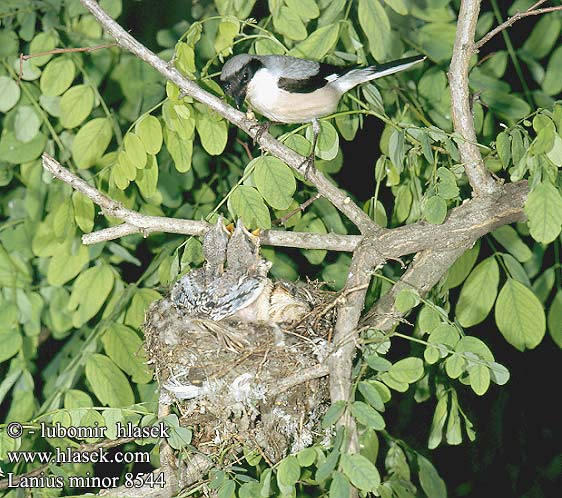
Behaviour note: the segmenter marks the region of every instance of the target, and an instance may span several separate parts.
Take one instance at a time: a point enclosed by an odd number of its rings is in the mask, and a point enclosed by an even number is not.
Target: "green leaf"
[[[491,108],[490,109],[501,117],[509,121],[514,121],[522,119],[531,113],[531,109],[528,103],[522,99],[512,94],[493,90],[484,90],[481,94],[482,102]]]
[[[269,211],[265,204],[261,195],[255,188],[244,185],[239,185],[232,193],[229,199],[229,209],[237,216],[243,220],[246,227],[255,228],[270,228],[271,222]]]
[[[19,331],[15,327],[10,330],[0,330],[0,339],[2,342],[2,348],[0,348],[0,364],[15,355],[19,352],[22,346],[23,340],[21,335]],[[2,310],[0,307],[0,314]]]
[[[29,48],[29,53],[30,55],[53,50],[59,41],[58,33],[53,30],[48,32],[41,32],[36,35],[31,42]],[[30,63],[36,66],[44,66],[53,56],[53,54],[49,54],[41,56],[30,58]]]
[[[94,93],[92,89],[89,85],[76,85],[65,92],[60,101],[60,110],[61,108],[60,119],[61,125],[66,128],[73,128],[79,125],[86,119],[93,109],[94,101]]]
[[[64,251],[57,252],[50,260],[47,275],[47,280],[50,285],[55,286],[60,286],[75,278],[89,261],[89,257],[88,248],[81,244],[75,254],[69,254]]]
[[[20,88],[14,80],[6,76],[0,76],[0,112],[5,113],[15,106],[18,101],[20,97],[21,92]]]
[[[214,44],[215,51],[219,54],[227,55],[232,52],[232,47],[234,39],[240,32],[240,23],[237,19],[230,17],[221,20],[218,27],[217,34]]]
[[[125,324],[135,328],[140,328],[144,321],[145,314],[150,304],[156,300],[160,299],[161,297],[159,293],[152,289],[142,288],[136,291],[128,308],[125,315]]]
[[[447,492],[445,483],[440,477],[432,463],[420,454],[418,454],[417,458],[419,470],[419,478],[422,488],[427,496],[433,498],[447,498]]]
[[[273,24],[277,32],[293,40],[297,41],[304,40],[307,36],[307,31],[305,26],[298,14],[284,5],[280,9],[278,14],[273,16]]]
[[[438,400],[432,421],[431,429],[428,442],[428,448],[431,449],[438,447],[441,442],[443,428],[447,417],[448,405],[448,395],[442,395]]]
[[[359,0],[358,7],[358,17],[361,27],[368,39],[370,52],[377,61],[384,61],[387,57],[390,48],[391,32],[390,23],[387,14],[379,0]]]
[[[1,32],[0,30],[0,58],[4,58],[10,55],[16,55],[18,51],[19,43],[18,36],[14,31],[6,29],[4,26]]]
[[[217,498],[235,498],[236,494],[235,492],[236,490],[236,484],[234,481],[230,480],[225,480],[219,489],[217,496]]]
[[[351,495],[351,488],[350,484],[348,480],[342,473],[338,472],[334,472],[332,481],[330,485],[328,498],[349,498]]]
[[[521,351],[534,348],[540,343],[545,333],[546,323],[544,309],[540,302],[531,290],[516,280],[508,279],[498,297],[495,310],[495,317],[499,330],[507,341]]]
[[[557,189],[551,184],[547,182],[543,182],[538,185],[530,192],[524,207],[525,213],[528,218],[528,223],[531,235],[536,241],[544,243],[549,243],[555,240],[560,233],[562,226],[562,197]]]
[[[542,83],[542,90],[548,95],[554,96],[562,92],[562,46],[559,46],[552,54],[548,63],[545,77]]]
[[[69,197],[59,204],[54,214],[53,225],[53,231],[58,240],[62,241],[73,235],[74,229],[75,229],[73,208],[72,203]]]
[[[164,139],[168,150],[173,159],[176,170],[181,173],[185,173],[190,170],[192,165],[193,141],[184,139],[177,133],[166,128],[164,134]]]
[[[17,109],[15,115],[14,128],[16,139],[23,143],[30,142],[39,132],[41,122],[33,107],[29,105],[22,106],[20,105]]]
[[[142,169],[146,166],[147,160],[147,155],[142,140],[135,134],[130,132],[125,135],[123,142],[124,148],[127,155],[131,163],[138,169]]]
[[[363,491],[370,492],[375,492],[380,485],[381,481],[378,469],[366,458],[359,454],[350,454],[346,453],[341,456],[342,469],[344,473],[355,487]]]
[[[55,96],[63,94],[71,85],[75,77],[75,73],[76,69],[73,61],[69,58],[62,56],[50,61],[44,69],[40,81],[40,88],[43,94],[49,96]]]
[[[496,149],[500,160],[504,169],[508,168],[511,158],[511,137],[505,132],[501,132],[496,139]]]
[[[431,364],[437,362],[440,358],[444,358],[448,355],[450,351],[454,349],[460,338],[458,331],[455,327],[446,323],[441,323],[430,334],[428,341],[430,343],[424,352],[424,357],[427,362]]]
[[[322,420],[322,428],[326,429],[330,427],[336,423],[342,415],[345,409],[346,405],[345,401],[342,400],[334,402],[326,412]]]
[[[277,480],[280,486],[292,486],[297,483],[300,477],[301,470],[297,458],[293,455],[289,455],[282,460],[279,465],[277,473]]]
[[[0,158],[4,161],[13,164],[20,164],[29,162],[39,157],[45,148],[46,142],[46,136],[41,133],[36,134],[32,140],[26,143],[17,140],[13,132],[4,130],[0,139]]]
[[[470,327],[483,321],[488,315],[496,299],[499,281],[499,268],[494,256],[488,258],[475,267],[467,279],[462,288],[456,308],[456,318],[463,327]]]
[[[308,467],[312,465],[316,460],[317,454],[314,448],[309,447],[305,448],[298,452],[296,456],[300,467]]]
[[[448,376],[453,379],[458,378],[462,374],[465,369],[466,365],[466,361],[463,356],[457,353],[452,354],[445,362],[445,369]]]
[[[162,127],[159,120],[154,116],[150,115],[146,115],[139,121],[135,127],[135,132],[140,138],[148,154],[157,154],[160,150],[162,146],[163,140]]]
[[[483,341],[475,337],[471,336],[464,336],[457,344],[456,351],[460,353],[465,353],[467,352],[472,353],[489,363],[494,361],[494,358],[490,350]],[[464,356],[467,358],[467,355]]]
[[[384,0],[387,5],[391,8],[397,13],[401,15],[407,15],[408,13],[408,5],[407,0]]]
[[[401,173],[403,169],[404,157],[405,151],[404,147],[405,143],[405,134],[403,130],[393,130],[390,136],[388,145],[391,162],[392,162],[398,172]]]
[[[141,193],[145,199],[149,199],[157,194],[158,174],[159,174],[157,161],[155,156],[149,154],[147,164],[143,170],[138,171],[136,176],[135,181],[138,186]]]
[[[92,231],[94,224],[95,209],[92,201],[82,193],[75,191],[72,195],[72,202],[74,210],[74,215],[76,223],[84,233],[88,233]]]
[[[515,229],[507,225],[505,225],[492,232],[492,236],[502,245],[520,262],[526,262],[532,257],[532,253],[528,246],[521,240]]]
[[[285,0],[286,5],[291,9],[296,12],[304,21],[308,21],[312,19],[315,19],[319,16],[320,12],[315,0]]]
[[[562,290],[559,290],[555,296],[550,306],[548,314],[548,328],[552,339],[558,347],[562,349]]]
[[[141,384],[147,383],[152,379],[152,375],[148,370],[146,366],[146,357],[143,346],[143,342],[136,332],[126,326],[114,322],[102,336],[102,342],[107,355],[126,373],[132,377],[133,382]]]
[[[558,167],[562,167],[562,138],[558,135],[554,135],[554,142],[551,150],[547,152],[546,156],[547,156],[550,161]]]
[[[522,47],[522,50],[531,57],[532,57],[536,60],[544,59],[552,49],[559,38],[561,26],[561,20],[556,16],[545,15],[541,17],[535,25],[531,33],[526,39]]]
[[[423,362],[420,358],[410,357],[409,358],[405,358],[393,364],[389,371],[389,373],[396,381],[410,384],[420,380],[424,373]]]
[[[255,166],[253,177],[258,190],[269,205],[276,209],[287,209],[293,200],[293,195],[296,189],[296,182],[293,174],[290,168],[278,158],[270,156],[261,156],[251,161]]]
[[[369,403],[372,406],[379,411],[385,411],[384,403],[381,395],[376,387],[371,382],[367,381],[359,381],[358,388],[360,392],[365,398]]]
[[[339,24],[329,24],[316,30],[304,40],[293,47],[288,53],[288,55],[319,61],[329,53],[330,53],[337,42],[339,37]]]
[[[417,42],[423,53],[427,54],[430,59],[438,63],[444,62],[450,59],[452,54],[452,48],[454,43],[456,31],[456,25],[448,22],[429,22],[417,30]],[[426,19],[430,21],[433,19]]]
[[[195,125],[203,147],[210,155],[218,155],[222,153],[226,145],[228,137],[228,127],[226,121],[223,119],[218,120],[208,115],[210,113],[198,113]]]
[[[432,224],[442,224],[446,217],[447,213],[447,203],[441,196],[435,195],[428,198],[425,204],[424,209],[424,216],[427,221]]]
[[[469,378],[470,384],[474,392],[478,395],[483,395],[488,389],[490,382],[490,373],[488,367],[482,364],[477,364],[469,369]]]
[[[488,362],[488,365],[490,373],[491,380],[498,385],[503,385],[507,383],[510,377],[509,370],[504,366],[496,362]]]
[[[374,370],[383,372],[387,371],[391,368],[392,364],[390,361],[385,358],[379,356],[374,353],[366,358],[368,364],[370,368]]]
[[[95,118],[84,125],[78,132],[72,144],[72,153],[74,160],[79,168],[89,168],[99,160],[107,148],[112,136],[112,129],[108,118]]]
[[[401,290],[395,297],[395,307],[397,311],[401,313],[405,313],[409,311],[420,303],[420,298],[418,294],[415,290],[406,288]]]
[[[359,401],[354,401],[351,406],[351,412],[357,421],[366,427],[370,427],[376,430],[383,430],[386,425],[384,420],[380,413],[366,403]]]
[[[68,305],[70,311],[76,310],[73,317],[73,323],[76,328],[79,328],[97,313],[109,295],[114,283],[114,273],[112,269],[105,265],[99,265],[89,268],[78,276],[74,283],[70,299]]]
[[[117,187],[122,190],[128,187],[129,183],[136,178],[138,169],[137,171],[134,164],[131,159],[123,149],[117,153],[117,160],[114,164],[111,170],[111,177]]]
[[[527,273],[524,268],[522,264],[517,261],[514,257],[509,254],[499,253],[505,264],[507,268],[509,276],[517,280],[525,285],[531,289],[531,283]]]
[[[448,289],[454,288],[462,283],[470,273],[478,257],[480,248],[480,243],[478,240],[473,247],[464,252],[448,271],[446,280],[444,286]]]
[[[103,405],[115,407],[131,406],[134,402],[134,395],[130,385],[122,371],[116,366],[114,362],[105,355],[95,353],[87,356],[85,367],[85,372],[86,378],[93,392]]]

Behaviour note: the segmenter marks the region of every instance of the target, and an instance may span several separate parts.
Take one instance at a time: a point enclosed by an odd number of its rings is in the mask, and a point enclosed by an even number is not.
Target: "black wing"
[[[279,79],[278,84],[279,88],[292,93],[311,93],[325,86],[331,80],[330,75],[334,79],[343,75],[355,68],[349,67],[344,67],[321,63],[319,66],[319,71],[315,74],[305,78],[299,79],[285,78],[283,77]]]

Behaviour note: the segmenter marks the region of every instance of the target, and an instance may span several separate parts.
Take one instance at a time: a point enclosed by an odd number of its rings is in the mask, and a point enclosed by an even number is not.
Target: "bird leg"
[[[255,136],[254,136],[253,140],[253,144],[256,145],[259,141],[265,132],[268,132],[270,127],[273,123],[270,121],[264,121],[266,122],[259,123],[259,122],[250,126],[250,130],[256,130]]]
[[[315,166],[315,151],[319,134],[320,134],[321,129],[319,121],[313,118],[312,123],[313,139],[312,144],[312,148],[311,152],[307,158],[303,162],[300,167],[304,167],[304,179],[308,180],[309,173],[311,169]]]

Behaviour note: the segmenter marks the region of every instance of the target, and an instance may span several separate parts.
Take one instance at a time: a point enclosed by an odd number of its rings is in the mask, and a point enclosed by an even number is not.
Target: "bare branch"
[[[127,221],[130,225],[134,225],[137,231],[143,232],[153,230],[165,231],[172,233],[189,233],[195,235],[203,235],[210,226],[205,222],[188,220],[180,220],[155,216],[143,215],[137,212],[124,208],[121,204],[106,196],[80,178],[69,171],[48,154],[44,153],[42,157],[43,161],[43,167],[49,171],[56,177],[67,183],[76,190],[80,191],[101,207],[104,214]]]
[[[480,0],[462,0],[458,17],[456,37],[448,76],[450,85],[452,104],[452,113],[454,129],[462,138],[458,145],[461,158],[468,180],[476,195],[490,194],[498,190],[499,186],[495,183],[485,166],[477,145],[477,140],[470,103],[468,83],[469,66],[474,46],[474,36],[480,8]]]
[[[195,82],[182,75],[175,67],[161,59],[131,36],[116,22],[93,0],[79,0],[89,10],[103,27],[116,41],[118,45],[127,50],[153,67],[167,79],[177,85],[183,93],[206,105],[255,139],[258,132],[255,126],[255,122],[248,119],[245,114],[228,105],[224,101],[200,88]],[[377,225],[367,214],[356,205],[346,193],[336,187],[320,172],[311,167],[307,174],[307,180],[313,184],[321,195],[327,199],[339,210],[344,214],[363,232],[375,229]],[[261,148],[282,160],[296,171],[303,173],[306,165],[305,158],[275,139],[265,131],[257,140]]]
[[[315,379],[328,375],[329,371],[327,366],[323,364],[317,364],[315,366],[301,370],[282,380],[276,383],[273,389],[268,390],[268,395],[274,397],[296,386]]]
[[[383,257],[390,259],[431,248],[451,249],[468,240],[472,241],[503,225],[524,219],[523,207],[528,191],[527,181],[504,185],[497,195],[470,200],[450,212],[446,221],[441,225],[431,225],[423,222],[377,232],[378,250]],[[145,236],[155,232],[165,232],[201,236],[211,227],[205,222],[145,215],[125,208],[103,194],[83,180],[69,171],[48,154],[43,154],[43,166],[54,175],[88,197],[101,207],[104,212],[125,222],[119,225],[83,235],[82,239],[85,244],[93,244],[141,232]],[[352,252],[356,249],[362,237],[357,235],[323,234],[274,230],[265,230],[260,233],[260,244],[274,246]]]
[[[525,11],[523,12],[518,12],[501,24],[489,32],[478,41],[474,46],[474,50],[475,52],[481,49],[483,45],[484,45],[500,32],[510,27],[515,23],[520,20],[530,16],[535,16],[557,11],[562,11],[562,6],[556,6],[539,9],[535,8],[547,1],[548,0],[543,0],[538,2]]]

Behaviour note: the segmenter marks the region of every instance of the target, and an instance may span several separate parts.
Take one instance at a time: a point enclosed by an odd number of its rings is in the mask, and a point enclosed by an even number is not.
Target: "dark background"
[[[520,353],[506,342],[497,329],[492,317],[478,326],[470,329],[470,334],[482,338],[493,352],[497,361],[509,368],[511,376],[507,385],[499,387],[494,384],[484,396],[479,397],[468,388],[458,390],[460,405],[473,423],[478,437],[474,443],[464,442],[459,446],[442,446],[432,451],[427,450],[427,439],[435,405],[434,401],[418,404],[412,401],[412,392],[384,415],[395,436],[404,438],[416,449],[430,458],[447,484],[449,496],[486,497],[557,497],[562,495],[562,438],[560,427],[562,420],[559,404],[562,390],[556,379],[562,379],[562,364],[559,350],[548,335],[535,350]],[[373,144],[377,144],[383,129],[383,123],[373,117],[366,117],[363,128],[352,143],[341,141],[346,164],[336,178],[340,185],[362,201],[372,197],[375,185],[372,167],[377,151],[373,151]],[[176,0],[161,2],[124,0],[124,12],[119,20],[136,37],[155,51],[162,49],[156,43],[156,32],[160,29],[169,28],[179,21],[190,18],[191,2]],[[538,20],[538,16],[523,20],[512,27],[509,33],[515,47],[520,47]],[[502,36],[498,35],[485,46],[481,56],[506,48]],[[510,83],[514,92],[521,92],[521,86],[510,61],[505,79]],[[491,248],[483,241],[481,255],[491,254]],[[512,2],[501,1],[504,18]],[[266,2],[260,2],[255,15],[258,20]],[[392,198],[387,190],[381,192],[383,202]],[[527,81],[533,81],[521,62]],[[482,11],[490,10],[488,2],[483,2]],[[552,259],[553,255],[546,254],[546,260]],[[302,268],[302,274],[307,275],[307,268]]]

